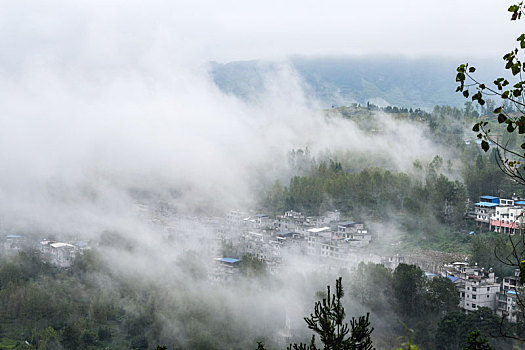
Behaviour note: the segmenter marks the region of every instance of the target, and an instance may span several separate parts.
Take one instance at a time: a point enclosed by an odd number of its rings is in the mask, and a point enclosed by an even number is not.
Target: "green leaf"
[[[520,134],[524,134],[525,132],[525,125],[519,125],[518,128],[518,133]]]
[[[486,152],[488,151],[490,147],[487,141],[483,140],[481,144],[481,148]]]
[[[468,90],[464,90],[463,92],[463,96],[466,98],[470,97],[469,96],[469,91]]]
[[[521,148],[524,149],[525,149],[525,143],[523,143],[522,145],[521,143]]]
[[[512,5],[508,8],[508,12],[514,12],[518,10],[519,9],[518,5]]]
[[[476,68],[474,67],[470,67],[469,70],[470,74],[471,73],[475,72]]]
[[[503,114],[501,112],[498,116],[498,122],[501,123],[505,122],[506,119],[507,121],[507,117]]]
[[[480,90],[481,89],[485,89],[486,88],[485,83],[484,85],[483,83],[479,85]]]
[[[493,113],[496,114],[501,113],[503,109],[503,107],[499,106],[501,107],[499,107],[495,109],[494,109]]]
[[[473,126],[472,130],[475,132],[479,132],[480,125],[477,123]]]
[[[515,128],[512,123],[509,123],[507,127],[507,131],[511,133],[515,130]]]

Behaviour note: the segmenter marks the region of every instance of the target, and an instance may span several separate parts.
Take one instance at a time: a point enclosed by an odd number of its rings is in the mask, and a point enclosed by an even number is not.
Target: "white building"
[[[524,207],[520,205],[514,205],[512,200],[513,204],[509,204],[501,205],[496,206],[494,211],[490,219],[489,228],[494,231],[512,234],[517,233],[516,231],[522,229],[525,223],[523,215],[524,211]]]
[[[12,234],[8,234],[10,235],[6,235],[4,242],[4,252],[7,254],[18,254],[18,252],[22,251],[24,246],[25,240],[23,236]]]
[[[67,243],[44,240],[39,242],[38,246],[42,254],[43,259],[53,265],[59,267],[66,268],[71,266],[73,262],[75,257],[80,250],[74,245]]]
[[[442,273],[443,277],[449,278],[456,286],[458,290],[460,298],[459,307],[468,312],[476,310],[481,307],[488,307],[495,312],[497,308],[498,293],[500,289],[500,285],[496,280],[494,272],[490,271],[486,271],[482,268],[476,266],[472,267],[465,262],[457,262],[449,265],[445,265]]]

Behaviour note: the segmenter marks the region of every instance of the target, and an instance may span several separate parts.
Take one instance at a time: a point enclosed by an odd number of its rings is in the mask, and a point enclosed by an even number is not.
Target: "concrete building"
[[[499,316],[504,317],[510,322],[516,323],[518,319],[517,301],[520,295],[521,285],[519,277],[519,269],[516,269],[513,276],[508,276],[503,278],[500,286],[500,290],[498,293],[498,304],[496,312]]]
[[[511,234],[519,233],[519,230],[523,229],[525,221],[523,215],[525,208],[520,205],[514,205],[513,200],[511,204],[499,205],[495,207],[495,212],[493,212],[490,219],[489,228],[497,232],[501,232]]]
[[[458,290],[460,298],[460,302],[459,307],[467,312],[474,311],[481,307],[487,307],[495,312],[497,308],[498,293],[500,289],[500,283],[497,282],[495,275],[491,270],[487,271],[483,268],[476,266],[470,266],[465,262],[456,262],[448,265],[445,265],[442,272],[442,276],[450,279],[456,286]]]
[[[62,242],[56,242],[47,240],[39,241],[38,247],[42,255],[42,258],[49,263],[57,267],[66,268],[71,266],[79,250],[77,247],[71,244]]]
[[[25,240],[25,238],[20,235],[10,234],[5,236],[5,238],[3,246],[5,254],[10,255],[15,255],[19,253],[20,251],[24,250]]]

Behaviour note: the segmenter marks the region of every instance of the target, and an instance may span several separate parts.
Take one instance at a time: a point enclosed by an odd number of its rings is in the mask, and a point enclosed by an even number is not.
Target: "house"
[[[513,203],[509,204],[500,205],[496,206],[495,209],[490,218],[489,229],[493,230],[496,232],[500,232],[512,234],[515,234],[517,230],[523,229],[525,221],[524,220],[524,214],[525,208],[520,205],[514,205],[514,201],[510,200],[507,200],[507,203]]]
[[[518,320],[518,314],[516,309],[517,301],[520,295],[519,291],[521,286],[520,279],[519,277],[520,273],[519,269],[516,269],[513,276],[504,277],[501,283],[500,290],[498,294],[498,304],[496,312],[499,316],[504,317],[510,322],[516,323]]]
[[[471,266],[466,262],[456,262],[451,264],[445,265],[442,271],[442,276],[450,279],[455,285],[458,290],[460,298],[459,307],[468,312],[474,311],[481,307],[487,307],[496,312],[497,307],[498,293],[500,289],[500,285],[497,281],[494,273],[491,269],[487,272],[483,267]]]
[[[53,265],[62,268],[66,268],[71,266],[79,250],[76,246],[68,243],[50,241],[48,240],[43,240],[38,243],[38,247],[41,253],[44,260]]]
[[[11,255],[15,255],[19,252],[23,250],[23,248],[25,241],[24,237],[20,235],[10,234],[5,236],[4,245],[4,252],[7,254]]]
[[[491,218],[493,213],[495,212],[495,208],[499,205],[499,202],[497,203],[490,201],[483,201],[484,197],[490,197],[488,196],[482,196],[480,197],[481,201],[476,203],[475,204],[475,212],[474,210],[475,219],[477,222],[489,224]],[[492,197],[495,198],[497,197]]]

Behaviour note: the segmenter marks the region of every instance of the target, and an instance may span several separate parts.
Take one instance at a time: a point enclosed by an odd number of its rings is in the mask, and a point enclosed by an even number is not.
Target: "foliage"
[[[408,334],[406,337],[406,341],[401,344],[401,348],[395,349],[398,350],[418,350],[419,348],[417,345],[413,344],[414,332],[414,330],[410,329],[404,324],[403,324]]]
[[[503,128],[498,127],[499,130],[509,134],[517,134],[521,137],[519,141],[512,143],[512,138],[500,137],[492,132],[491,128],[497,125],[486,119],[476,122],[472,129],[480,140],[482,149],[487,152],[493,143],[501,152],[496,153],[500,168],[507,176],[525,185],[525,174],[523,164],[525,157],[525,143],[521,135],[525,134],[525,81],[522,77],[522,72],[525,72],[525,65],[519,57],[525,48],[525,34],[521,34],[517,39],[520,47],[512,50],[504,55],[505,68],[515,81],[510,81],[504,77],[497,77],[491,85],[478,81],[473,74],[477,69],[465,63],[460,65],[457,69],[456,80],[459,84],[456,91],[461,92],[465,98],[471,97],[472,101],[476,101],[481,107],[487,103],[486,96],[497,96],[500,100],[500,105],[491,112],[497,116],[497,122],[505,127]],[[509,6],[508,11],[512,13],[511,20],[519,20],[523,11],[523,2]],[[471,91],[475,92],[471,96]]]
[[[248,255],[243,255],[239,264],[239,269],[243,275],[248,276],[260,276],[266,274],[267,270],[267,266],[265,261],[251,254],[246,254]]]
[[[435,312],[440,313],[445,313],[457,311],[460,300],[459,295],[455,286],[451,280],[447,278],[441,278],[435,277],[428,282],[428,286],[426,299],[430,309]]]
[[[464,186],[458,181],[452,181],[441,173],[441,158],[437,157],[426,168],[423,181],[412,177],[405,173],[397,173],[378,168],[365,169],[359,172],[347,172],[343,170],[341,163],[332,161],[328,163],[322,162],[309,176],[296,176],[291,179],[288,187],[276,186],[267,196],[263,204],[266,210],[271,210],[275,202],[284,203],[284,208],[303,212],[308,215],[318,215],[327,210],[338,209],[344,213],[362,214],[380,219],[386,219],[392,213],[406,214],[406,218],[417,227],[428,227],[429,222],[424,217],[429,217],[434,221],[451,224],[461,224],[466,208],[466,192]]]
[[[393,293],[396,299],[401,314],[409,316],[417,314],[421,312],[425,305],[426,277],[423,271],[418,267],[414,265],[408,265],[403,263],[398,265],[393,274]]]
[[[436,348],[440,350],[457,350],[463,348],[470,341],[474,341],[469,336],[473,330],[477,330],[490,336],[497,336],[499,332],[501,320],[498,316],[493,313],[490,308],[482,307],[477,310],[466,314],[459,312],[453,312],[445,315],[439,323],[436,335]],[[508,346],[508,340],[500,339],[498,343],[500,347]],[[495,342],[497,340],[493,338]]]
[[[342,284],[342,278],[336,279],[336,287],[335,294],[331,294],[330,286],[327,286],[327,297],[322,300],[315,303],[314,312],[308,317],[304,317],[309,328],[319,335],[324,350],[374,350],[370,336],[374,329],[370,329],[369,314],[359,317],[359,319],[352,318],[350,322],[350,327],[344,322],[345,316],[345,312],[341,300],[344,295]],[[292,344],[287,348],[290,350],[315,350],[319,349],[315,343],[315,334],[309,345],[305,344]]]
[[[392,272],[383,265],[371,263],[366,264],[361,262],[358,266],[351,280],[349,293],[353,299],[364,305],[372,310],[380,310],[386,308],[390,303],[390,296],[392,284]]]
[[[466,343],[462,350],[491,350],[493,349],[489,342],[487,338],[482,336],[480,331],[476,329],[469,334],[466,340]]]

